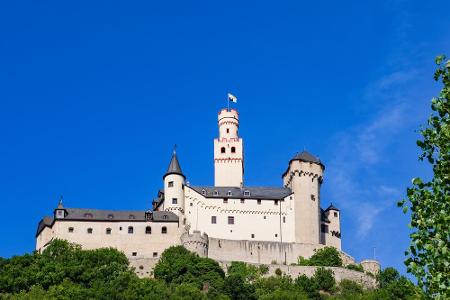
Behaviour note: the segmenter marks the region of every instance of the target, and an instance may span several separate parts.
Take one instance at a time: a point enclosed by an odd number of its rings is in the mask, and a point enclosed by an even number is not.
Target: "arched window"
[[[133,234],[134,230],[133,226],[129,226],[128,228],[128,232],[129,234]]]
[[[236,148],[235,147],[231,147],[231,153],[235,153],[236,152]]]
[[[135,215],[131,214],[129,215],[129,219],[135,219]]]
[[[229,133],[230,132],[228,127],[226,130],[226,133]]]
[[[111,228],[107,228],[106,230],[106,234],[109,235],[111,234],[112,230]]]
[[[69,233],[73,233],[74,232],[74,228],[73,227],[69,227],[68,230]]]
[[[151,234],[152,232],[152,230],[150,226],[147,226],[145,230],[146,235],[147,234]]]
[[[206,195],[206,190],[204,189],[202,189],[202,195]]]
[[[225,153],[225,147],[221,147],[221,153]]]
[[[93,233],[93,229],[92,228],[88,228],[87,231],[88,234],[92,234]]]
[[[167,227],[163,226],[161,229],[161,233],[163,234],[167,234]]]

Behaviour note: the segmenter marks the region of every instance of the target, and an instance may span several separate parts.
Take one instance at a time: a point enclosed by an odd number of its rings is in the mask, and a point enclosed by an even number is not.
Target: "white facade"
[[[214,154],[215,186],[185,185],[186,178],[181,169],[176,153],[174,152],[167,171],[163,178],[164,188],[159,191],[157,199],[153,201],[153,212],[147,211],[136,212],[88,210],[64,208],[61,202],[55,211],[54,216],[44,218],[38,226],[36,250],[41,251],[54,238],[65,239],[78,244],[87,249],[103,247],[114,247],[122,251],[131,259],[156,259],[164,249],[173,245],[183,245],[201,255],[207,255],[210,245],[212,250],[211,255],[214,259],[231,259],[258,262],[282,261],[289,264],[295,262],[299,255],[309,257],[316,249],[329,245],[341,250],[340,211],[332,205],[326,211],[320,208],[321,197],[320,192],[325,167],[320,160],[307,152],[298,153],[289,162],[279,187],[246,187],[243,182],[244,166],[244,156],[243,141],[238,135],[239,117],[237,110],[222,109],[218,115],[219,137],[214,140]],[[221,253],[222,247],[232,247],[239,244],[233,252]],[[147,231],[151,226],[151,234]]]

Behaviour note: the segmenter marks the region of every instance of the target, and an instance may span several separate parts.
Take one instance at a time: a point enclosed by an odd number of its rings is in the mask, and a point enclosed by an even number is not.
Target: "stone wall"
[[[319,244],[283,243],[275,242],[253,241],[244,240],[240,241],[218,239],[209,237],[209,242],[208,257],[209,257],[218,261],[242,261],[252,263],[270,264],[275,262],[278,264],[285,264],[289,265],[293,263],[297,263],[299,255],[305,258],[312,257],[315,249],[319,249],[326,246]],[[344,265],[355,263],[355,260],[350,256],[342,252],[341,253],[341,257],[343,260]]]
[[[332,269],[336,282],[340,282],[344,279],[346,279],[357,282],[368,288],[372,289],[377,287],[377,283],[376,278],[362,272],[351,270],[345,268],[335,267],[324,267],[327,269]],[[280,269],[283,274],[296,278],[302,275],[305,275],[309,277],[313,276],[318,267],[310,266],[294,266],[286,265],[268,264],[269,271],[265,276],[267,277],[275,275],[275,270]],[[232,263],[230,262],[221,261],[219,263],[224,270],[227,271],[227,267]],[[251,264],[257,266],[262,264]]]

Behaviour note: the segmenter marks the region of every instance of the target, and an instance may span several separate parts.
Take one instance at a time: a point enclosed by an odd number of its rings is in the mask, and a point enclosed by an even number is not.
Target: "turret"
[[[54,218],[57,219],[63,219],[65,218],[67,214],[67,210],[64,207],[62,201],[62,196],[61,196],[57,207],[54,211]]]
[[[164,210],[173,212],[178,215],[183,214],[184,212],[184,187],[185,177],[181,169],[175,150],[174,149],[172,156],[168,169],[166,173],[163,177],[164,183]]]
[[[340,212],[338,208],[337,208],[331,203],[329,207],[324,211],[325,216],[328,222],[327,224],[323,224],[326,230],[323,230],[325,235],[325,245],[329,246],[333,246],[339,250],[341,250],[341,239],[340,216]]]
[[[294,156],[290,161],[288,168],[282,176],[284,186],[291,188],[294,194],[295,220],[295,241],[299,243],[320,244],[320,225],[321,221],[320,202],[320,190],[323,179],[324,166],[318,158],[307,152],[304,151]]]
[[[239,187],[243,186],[243,176],[244,170],[243,163],[243,140],[238,136],[239,120],[239,113],[234,109],[222,109],[218,115],[219,137],[214,140],[214,156],[215,178],[215,186]]]

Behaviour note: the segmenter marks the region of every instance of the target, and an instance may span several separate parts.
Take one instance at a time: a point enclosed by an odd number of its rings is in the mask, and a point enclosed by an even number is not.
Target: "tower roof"
[[[184,174],[183,174],[175,151],[174,149],[172,156],[169,166],[167,170],[167,171],[163,177],[164,178],[168,175],[173,174],[177,174],[182,176],[185,178]]]
[[[316,157],[307,151],[303,151],[301,152],[296,154],[291,160],[291,161],[296,160],[298,160],[306,162],[310,162],[322,165],[323,166],[324,166],[320,159],[317,157]]]
[[[331,203],[327,209],[324,211],[333,210],[339,211],[339,209],[337,208]]]

